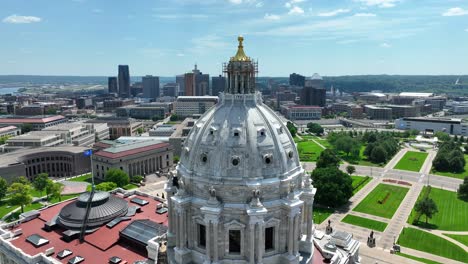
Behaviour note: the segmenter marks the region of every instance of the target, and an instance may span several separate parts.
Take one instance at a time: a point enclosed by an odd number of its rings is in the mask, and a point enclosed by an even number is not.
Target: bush
[[[122,187],[130,183],[130,179],[128,175],[128,174],[123,171],[119,169],[109,169],[106,174],[105,177],[105,181],[107,182],[111,182],[115,183],[118,187]]]
[[[131,182],[135,183],[139,183],[144,180],[144,177],[140,175],[136,175],[131,178]]]

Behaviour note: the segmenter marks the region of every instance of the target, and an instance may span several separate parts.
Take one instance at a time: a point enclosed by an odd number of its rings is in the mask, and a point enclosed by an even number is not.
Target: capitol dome
[[[180,161],[165,187],[168,197],[169,218],[168,239],[168,249],[169,262],[178,264],[197,263],[298,263],[301,256],[310,259],[313,255],[313,230],[312,209],[315,190],[311,184],[310,176],[306,174],[299,161],[296,145],[284,122],[267,106],[263,102],[261,93],[255,90],[255,80],[257,73],[257,63],[245,54],[242,37],[238,37],[239,44],[237,52],[223,67],[226,80],[226,89],[219,97],[219,102],[198,119],[184,143]]]

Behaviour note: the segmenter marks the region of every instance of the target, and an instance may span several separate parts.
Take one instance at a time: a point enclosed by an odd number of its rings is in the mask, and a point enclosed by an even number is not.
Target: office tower
[[[185,78],[184,74],[181,74],[176,76],[176,82],[179,86],[179,90],[177,95],[175,96],[181,96],[185,95]]]
[[[289,79],[289,84],[292,86],[297,86],[304,87],[305,83],[305,77],[299,74],[293,73],[291,73]]]
[[[194,90],[194,84],[195,82],[194,77],[194,73],[186,73],[184,76],[184,86],[185,90],[184,95],[187,96],[193,96],[195,95]]]
[[[146,98],[157,99],[160,95],[160,90],[159,77],[150,75],[147,75],[142,78],[143,92],[143,97]]]
[[[301,93],[301,103],[304,105],[322,106],[321,107],[325,106],[326,100],[326,91],[323,87],[323,78],[319,75],[316,72],[312,77],[308,78],[305,81],[305,85]]]
[[[128,65],[119,65],[118,68],[118,86],[119,96],[123,98],[127,98],[130,97],[130,78],[129,69]]]
[[[117,77],[109,77],[108,80],[108,93],[118,93],[118,90]]]
[[[211,95],[213,96],[217,96],[220,94],[218,93],[224,92],[226,85],[226,78],[221,75],[220,75],[216,77],[212,77],[212,90]]]
[[[162,89],[163,91],[163,95],[166,96],[175,97],[179,96],[179,84],[177,83],[168,83],[164,85]]]

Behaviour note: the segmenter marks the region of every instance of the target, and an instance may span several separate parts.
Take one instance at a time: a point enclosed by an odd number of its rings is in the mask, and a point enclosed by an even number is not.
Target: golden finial
[[[235,56],[233,57],[231,57],[230,61],[250,61],[250,58],[247,56],[246,55],[243,49],[243,40],[244,40],[243,36],[239,35],[238,37],[238,41],[239,43],[237,52]]]

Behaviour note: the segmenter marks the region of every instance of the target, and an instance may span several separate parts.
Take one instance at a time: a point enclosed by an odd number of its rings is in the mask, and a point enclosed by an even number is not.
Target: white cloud
[[[264,19],[269,20],[279,20],[280,18],[280,16],[279,15],[271,14],[266,13],[264,17]]]
[[[258,2],[255,6],[258,8],[265,6],[264,5],[264,3],[262,2]]]
[[[374,17],[377,15],[373,13],[357,13],[353,16],[360,17]]]
[[[328,12],[319,13],[318,16],[325,17],[330,17],[338,15],[343,13],[347,13],[351,11],[348,9],[338,9],[336,10],[335,10]]]
[[[299,3],[304,2],[307,0],[290,0],[291,3]]]
[[[464,10],[463,8],[457,7],[453,7],[455,8],[450,8],[441,15],[444,16],[459,16],[468,15],[468,10]]]
[[[386,43],[382,43],[381,42],[380,47],[385,48],[389,48],[392,46],[390,44]]]
[[[95,13],[101,13],[104,12],[100,9],[93,9],[92,12]]]
[[[183,53],[177,53],[176,56],[180,57],[184,57],[186,55]]]
[[[38,17],[32,16],[22,16],[14,14],[3,19],[4,24],[5,23],[18,24],[24,24],[40,22],[42,19]]]
[[[390,8],[395,6],[397,2],[400,2],[400,0],[355,0],[355,1],[363,3],[368,6],[376,6],[382,8]]]
[[[240,0],[229,0],[230,3],[235,4],[240,4],[244,1]]]
[[[468,32],[468,28],[467,29],[466,27],[465,32]]]
[[[304,12],[305,11],[301,8],[297,6],[293,6],[289,11],[288,14],[303,14]]]

